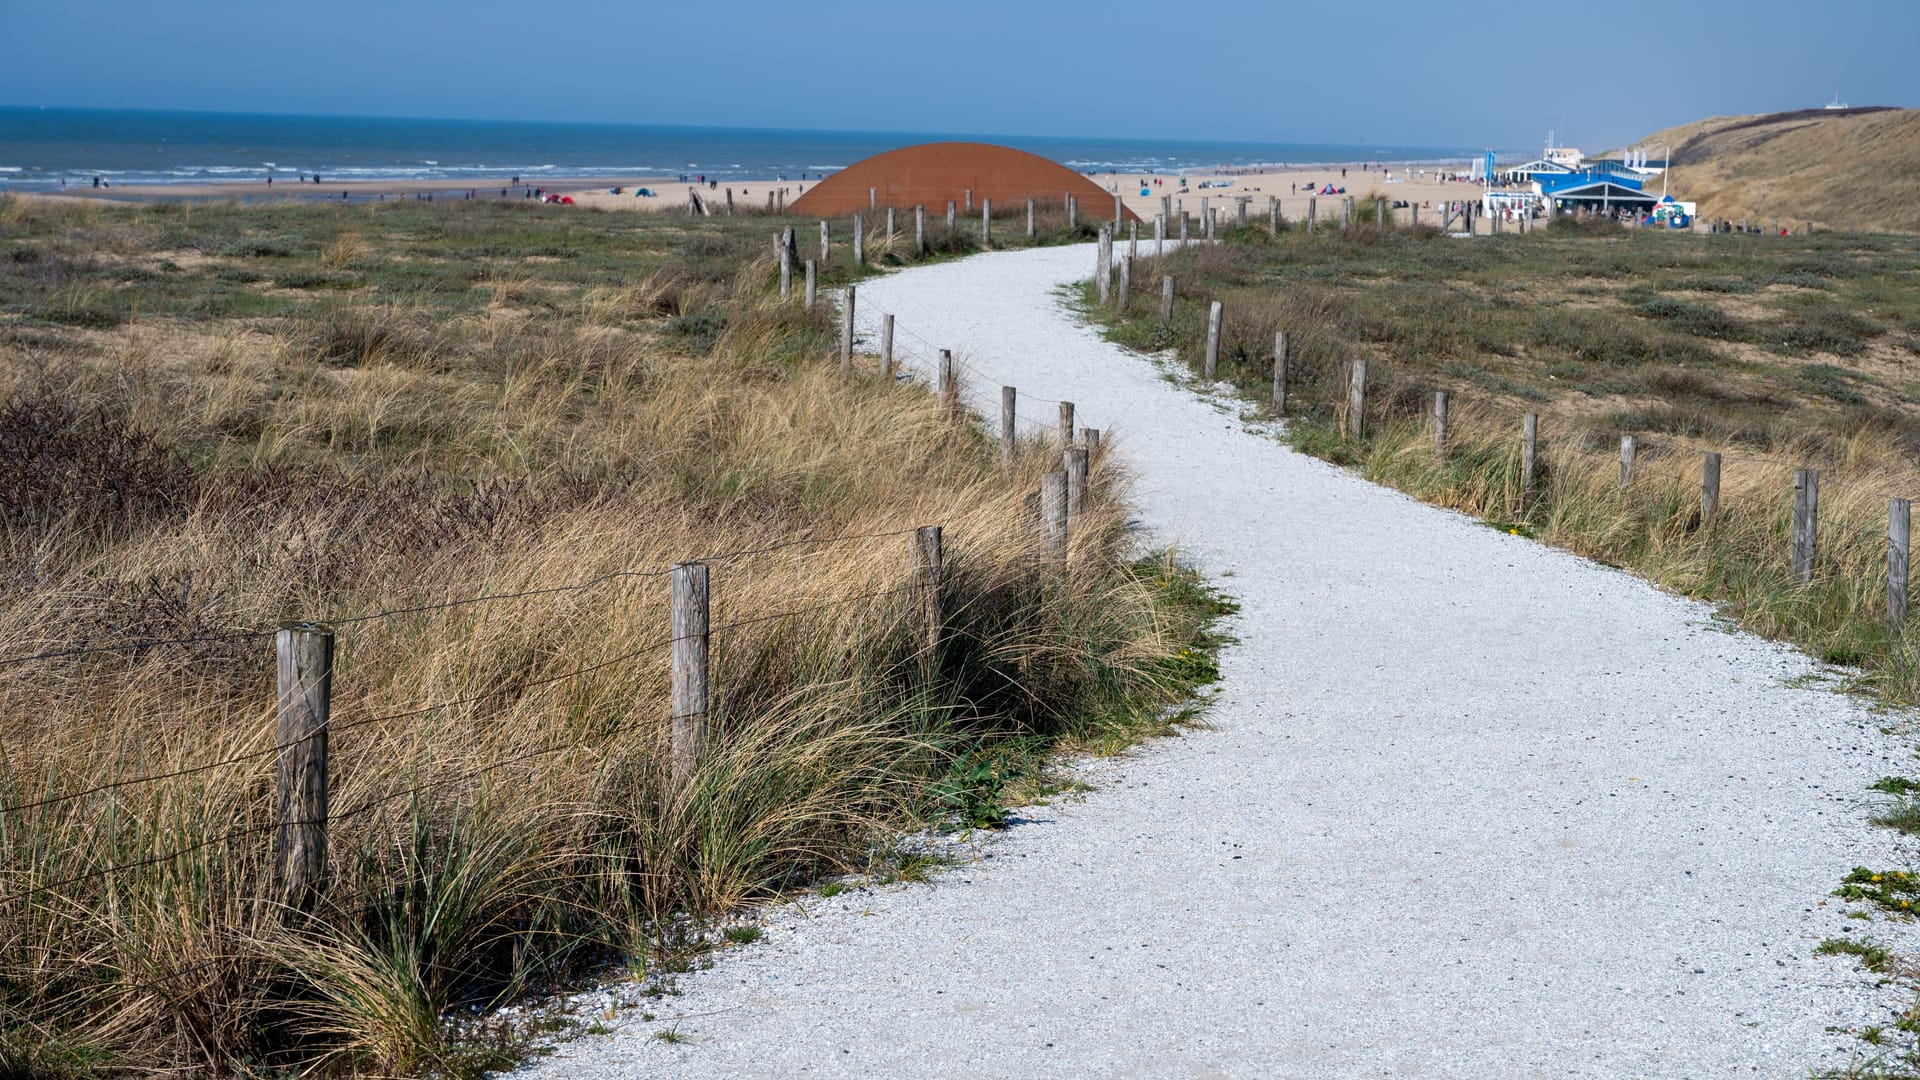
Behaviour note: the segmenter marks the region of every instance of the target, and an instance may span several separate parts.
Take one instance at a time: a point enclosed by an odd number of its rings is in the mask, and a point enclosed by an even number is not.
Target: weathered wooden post
[[[1367,367],[1367,360],[1357,359],[1351,363],[1348,402],[1348,434],[1351,439],[1358,440],[1364,436],[1364,409]]]
[[[1387,224],[1387,203],[1386,198],[1376,197],[1376,224],[1383,229]]]
[[[964,193],[966,213],[972,214],[973,209],[973,189],[965,189]]]
[[[709,706],[709,568],[702,562],[687,562],[674,565],[671,576],[671,704],[670,731],[671,769],[674,785],[684,788],[691,780],[703,755]]]
[[[885,233],[888,240],[890,241],[896,232],[896,208],[890,205],[885,211]]]
[[[1156,261],[1164,256],[1164,246],[1166,231],[1166,217],[1157,215],[1154,220],[1154,231],[1155,253]]]
[[[1250,197],[1242,196],[1235,199],[1236,211],[1236,228],[1245,229],[1247,225],[1248,205]]]
[[[938,383],[938,395],[940,404],[943,410],[950,414],[958,410],[958,399],[957,378],[951,349],[940,349],[939,354]]]
[[[1036,210],[1036,201],[1034,197],[1028,196],[1026,206],[1026,235],[1028,240],[1033,242],[1037,237]]]
[[[991,241],[990,235],[991,225],[991,198],[983,198],[981,205],[981,215],[982,229],[981,238],[983,247],[989,246]]]
[[[1287,398],[1288,362],[1285,331],[1276,331],[1274,336],[1272,397],[1275,416],[1286,416]]]
[[[805,310],[811,312],[817,304],[817,264],[815,260],[806,260],[804,267]]]
[[[1066,450],[1063,463],[1067,478],[1067,512],[1070,529],[1083,510],[1088,469],[1089,454],[1085,448],[1076,447]]]
[[[1068,401],[1060,401],[1058,411],[1057,450],[1063,452],[1073,445],[1075,412],[1074,402]]]
[[[912,540],[916,559],[915,588],[919,618],[919,654],[923,678],[931,682],[938,669],[938,651],[943,629],[942,590],[944,571],[944,560],[942,526],[918,527]]]
[[[1443,461],[1446,456],[1448,432],[1449,395],[1447,390],[1438,390],[1433,393],[1433,444],[1435,457]]]
[[[1410,200],[1410,225],[1416,229],[1419,224],[1419,203]]]
[[[1104,306],[1110,299],[1112,266],[1111,261],[1111,234],[1106,226],[1102,225],[1099,231],[1096,246],[1096,289],[1099,302]]]
[[[1280,213],[1278,196],[1269,196],[1269,222],[1270,234],[1276,238],[1280,233]]]
[[[840,347],[841,370],[843,374],[850,372],[851,368],[854,340],[855,307],[857,287],[850,284],[845,290]]]
[[[1204,239],[1209,244],[1216,243],[1216,232],[1217,212],[1207,211],[1203,206],[1204,222]]]
[[[1187,242],[1189,237],[1188,224],[1188,218],[1186,213],[1183,208],[1179,214],[1179,230],[1178,239],[1181,246],[1184,247]]]
[[[830,257],[830,226],[828,221],[822,220],[820,224],[820,240],[818,260],[823,267],[828,264]]]
[[[328,856],[329,777],[328,738],[334,635],[331,629],[315,624],[296,624],[281,628],[276,634],[276,825],[275,868],[281,899],[294,908],[306,911],[326,881]]]
[[[1175,293],[1175,278],[1171,275],[1167,275],[1162,278],[1161,323],[1163,327],[1170,327],[1173,316]]]
[[[1619,485],[1623,490],[1631,484],[1637,456],[1637,437],[1631,434],[1621,436],[1619,447],[1619,462],[1620,466]]]
[[[877,208],[877,189],[874,187],[869,187],[869,208]]]
[[[1117,308],[1123,314],[1128,310],[1130,303],[1133,259],[1129,256],[1120,260],[1117,296]]]
[[[1538,428],[1538,415],[1534,413],[1526,413],[1523,420],[1522,455],[1522,472],[1521,481],[1523,501],[1531,495],[1535,478]]]
[[[1129,237],[1129,244],[1127,258],[1131,260],[1138,257],[1138,244],[1139,222],[1137,219],[1128,223]]]
[[[915,246],[916,256],[925,256],[927,249],[925,235],[925,212],[924,205],[915,205]]]
[[[947,232],[951,235],[955,228],[957,217],[956,201],[950,199],[947,204],[946,223]]]
[[[1002,408],[1000,437],[1002,464],[1011,469],[1016,457],[1017,439],[1016,425],[1017,392],[1015,387],[1003,386],[1001,401]]]
[[[779,273],[779,294],[782,301],[789,300],[791,295],[793,271],[792,258],[792,251],[783,243],[778,245]]]
[[[1812,580],[1817,560],[1818,494],[1818,473],[1815,469],[1795,469],[1794,485],[1792,551],[1792,572],[1796,581],[1804,584]]]
[[[886,383],[891,386],[895,375],[894,340],[894,326],[895,318],[892,313],[883,314],[881,346],[881,372]]]
[[[1070,232],[1077,229],[1077,198],[1069,196],[1066,200],[1066,206],[1068,218],[1068,224]]]
[[[1217,369],[1223,312],[1223,304],[1217,300],[1210,304],[1204,359],[1204,375],[1209,380],[1214,380]]]
[[[1051,554],[1063,559],[1067,555],[1068,541],[1067,482],[1064,470],[1056,469],[1045,474],[1042,479],[1041,498],[1041,508],[1048,548]]]
[[[1310,196],[1309,201],[1307,217],[1307,231],[1311,233],[1315,232],[1317,227],[1317,196]]]
[[[1703,456],[1701,490],[1701,523],[1703,527],[1711,523],[1717,511],[1720,489],[1721,468],[1722,458],[1718,452],[1705,452]]]
[[[862,213],[856,212],[853,218],[852,237],[852,247],[854,262],[858,265],[864,265],[865,261],[864,248],[864,222]]]
[[[1081,442],[1088,455],[1089,463],[1099,453],[1102,434],[1101,429],[1081,428]]]
[[[1887,602],[1888,631],[1896,637],[1902,635],[1907,617],[1910,546],[1911,500],[1894,498],[1889,500]]]

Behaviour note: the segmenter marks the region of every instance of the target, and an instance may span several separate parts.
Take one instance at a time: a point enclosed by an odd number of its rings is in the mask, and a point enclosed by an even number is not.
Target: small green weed
[[[1855,867],[1832,895],[1850,901],[1873,903],[1891,914],[1912,915],[1916,898],[1920,898],[1920,880],[1912,872],[1895,870],[1876,871],[1863,867]]]
[[[723,936],[728,943],[739,945],[745,945],[754,943],[763,939],[765,933],[760,927],[749,925],[736,925],[726,929]]]
[[[1821,942],[1814,951],[1817,956],[1848,955],[1857,957],[1868,971],[1878,973],[1884,971],[1891,955],[1887,948],[1869,940],[1845,938],[1830,938]]]

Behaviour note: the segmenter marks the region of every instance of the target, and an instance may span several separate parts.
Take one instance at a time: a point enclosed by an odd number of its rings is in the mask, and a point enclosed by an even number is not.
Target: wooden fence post
[[[1066,201],[1069,229],[1073,230],[1077,229],[1077,199],[1069,196]]]
[[[1794,476],[1793,527],[1792,540],[1792,570],[1795,580],[1804,584],[1812,580],[1817,559],[1818,494],[1818,471],[1811,469],[1796,469]]]
[[[1310,196],[1307,217],[1307,231],[1311,233],[1316,231],[1317,223],[1317,196]]]
[[[1235,199],[1236,209],[1236,228],[1243,229],[1247,227],[1248,204],[1251,197],[1243,196]]]
[[[1163,326],[1170,326],[1173,316],[1175,292],[1175,278],[1171,275],[1166,275],[1162,279],[1161,322]]]
[[[1138,245],[1139,223],[1137,219],[1128,223],[1129,239],[1129,245],[1127,255],[1127,260],[1132,260],[1138,257]]]
[[[275,870],[281,897],[290,905],[305,911],[326,880],[328,860],[329,770],[328,765],[328,733],[334,640],[333,630],[309,623],[280,628],[275,643],[277,688],[276,707],[276,818]]]
[[[1908,581],[1910,550],[1911,500],[1894,498],[1889,500],[1887,606],[1888,625],[1890,633],[1897,637],[1903,633],[1908,607]]]
[[[1029,196],[1027,200],[1026,235],[1028,240],[1033,242],[1037,237],[1036,210],[1036,201],[1034,197]]]
[[[1122,314],[1129,309],[1132,280],[1132,270],[1133,260],[1130,256],[1121,259],[1119,265],[1119,274],[1117,296],[1117,308]]]
[[[709,568],[704,563],[688,562],[673,566],[671,578],[671,706],[670,731],[672,779],[676,786],[684,787],[692,777],[703,754],[709,704]]]
[[[1286,414],[1287,398],[1288,362],[1285,331],[1276,331],[1274,336],[1272,395],[1274,411],[1278,417]]]
[[[852,237],[852,246],[854,262],[858,265],[864,265],[865,261],[864,250],[864,215],[860,212],[856,211],[853,218]]]
[[[1056,469],[1043,475],[1040,502],[1047,543],[1050,552],[1058,557],[1065,558],[1068,547],[1067,481],[1064,470]]]
[[[1619,456],[1620,468],[1619,483],[1622,490],[1631,485],[1637,457],[1637,437],[1631,434],[1621,436],[1619,447]]]
[[[887,384],[891,385],[895,375],[894,340],[894,326],[895,318],[892,313],[883,314],[881,348],[881,372]]]
[[[1278,196],[1269,196],[1269,220],[1270,234],[1276,238],[1280,235],[1280,213]]]
[[[1438,390],[1433,393],[1433,443],[1435,458],[1445,460],[1448,434],[1449,395],[1447,390]]]
[[[855,310],[857,286],[849,285],[845,292],[840,348],[842,374],[850,373],[853,353]]]
[[[1204,358],[1204,375],[1209,381],[1216,377],[1223,313],[1223,302],[1213,301],[1210,306]]]
[[[958,404],[957,378],[951,349],[939,349],[938,392],[940,405],[946,412],[951,413],[957,410]]]
[[[1417,228],[1419,224],[1419,212],[1420,208],[1418,202],[1415,202],[1410,199],[1410,223],[1412,227]]]
[[[1075,407],[1072,401],[1060,401],[1059,405],[1058,418],[1057,449],[1062,452],[1072,447],[1074,438]]]
[[[869,208],[873,208],[877,207],[877,188],[869,186]]]
[[[1188,220],[1186,212],[1182,209],[1179,214],[1179,227],[1178,240],[1180,245],[1184,247],[1189,239]]]
[[[1065,451],[1063,464],[1067,479],[1067,511],[1069,527],[1081,513],[1084,506],[1086,481],[1088,474],[1089,453],[1085,448],[1075,447]]]
[[[991,212],[991,198],[982,198],[981,213],[982,231],[981,238],[983,247],[990,246]]]
[[[783,243],[778,245],[780,297],[783,302],[790,299],[792,288],[793,267],[792,262],[792,251]]]
[[[1011,386],[1003,386],[1001,402],[1002,409],[1000,437],[1002,464],[1010,469],[1016,458],[1017,436],[1016,427],[1017,389]]]
[[[1089,463],[1099,451],[1102,435],[1101,429],[1081,428],[1081,441],[1088,455]]]
[[[886,208],[885,227],[886,237],[891,240],[896,231],[896,207],[890,206]]]
[[[919,649],[923,678],[931,681],[938,669],[938,651],[943,628],[942,591],[944,564],[942,526],[918,527],[914,536],[914,550],[916,558],[916,590],[920,617],[919,634]]]
[[[948,200],[946,218],[946,225],[948,233],[951,234],[954,230],[957,216],[956,203],[954,200]]]
[[[1376,224],[1382,228],[1386,227],[1387,221],[1387,204],[1385,199],[1376,197],[1376,215],[1377,219]]]
[[[817,304],[817,264],[815,260],[805,260],[804,268],[805,310],[811,312]]]
[[[1721,456],[1718,452],[1704,452],[1702,464],[1701,499],[1701,523],[1703,527],[1711,523],[1716,513],[1720,490]]]
[[[1367,370],[1367,360],[1357,359],[1351,363],[1348,403],[1348,434],[1351,439],[1358,440],[1364,436],[1364,408]]]
[[[1523,420],[1522,455],[1522,502],[1531,495],[1535,477],[1538,427],[1538,413],[1526,413]]]
[[[965,189],[964,194],[966,212],[970,214],[973,210],[973,189]]]
[[[924,205],[915,205],[915,246],[916,256],[924,256],[927,250],[925,236],[925,210]]]
[[[820,240],[818,262],[823,266],[828,264],[830,257],[830,226],[828,221],[822,220],[820,224]]]
[[[1096,279],[1098,301],[1104,305],[1110,301],[1112,285],[1112,234],[1107,226],[1101,225],[1096,246]]]

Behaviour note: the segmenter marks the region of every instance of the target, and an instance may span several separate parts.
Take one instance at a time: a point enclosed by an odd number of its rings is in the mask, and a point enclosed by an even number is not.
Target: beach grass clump
[[[609,214],[538,215],[517,204],[82,208],[0,205],[0,267],[69,259],[58,273],[0,275],[0,746],[0,1072],[46,1077],[117,1071],[471,1074],[512,1060],[519,1034],[458,1018],[615,961],[657,976],[746,906],[870,866],[901,828],[984,823],[1064,748],[1108,751],[1169,727],[1210,672],[1205,624],[1222,608],[1177,562],[1143,557],[1127,524],[1124,470],[1101,456],[1064,563],[1039,537],[1026,501],[1058,457],[1044,441],[1023,442],[1011,468],[970,420],[950,414],[920,384],[883,384],[869,356],[842,376],[833,313],[778,300],[768,221]],[[334,625],[328,875],[317,895],[286,904],[272,868],[275,783],[273,629],[289,619]],[[685,784],[670,768],[668,567],[704,556],[711,570],[713,640],[708,750]],[[79,274],[139,317],[92,327],[43,315],[93,248],[148,275]],[[921,641],[912,529],[944,527],[943,639],[930,656]],[[216,289],[273,303],[242,317],[200,295]],[[353,274],[351,287],[288,288],[293,274]]]

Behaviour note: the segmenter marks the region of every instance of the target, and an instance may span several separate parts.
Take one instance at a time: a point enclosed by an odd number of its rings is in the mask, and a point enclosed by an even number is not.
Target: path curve
[[[1092,246],[992,254],[900,272],[858,288],[863,334],[891,311],[909,350],[957,349],[982,412],[995,416],[1002,382],[1034,398],[1074,399],[1082,424],[1114,431],[1133,470],[1143,523],[1184,551],[1242,602],[1213,729],[1165,740],[1087,770],[1095,792],[1041,809],[936,884],[852,891],[775,910],[764,943],[731,951],[650,1010],[679,1017],[680,1044],[649,1038],[658,1022],[565,1043],[528,1076],[1459,1077],[1793,1076],[1846,1061],[1859,1044],[1829,1027],[1885,1022],[1903,998],[1844,959],[1812,956],[1822,938],[1889,929],[1849,920],[1827,896],[1848,867],[1901,861],[1894,834],[1868,827],[1866,785],[1912,760],[1854,699],[1794,685],[1816,667],[1796,652],[1717,626],[1707,607],[1663,594],[1630,577],[1382,489],[1243,428],[1230,409],[1165,380],[1153,362],[1107,343],[1062,308],[1058,288],[1091,272]]]

